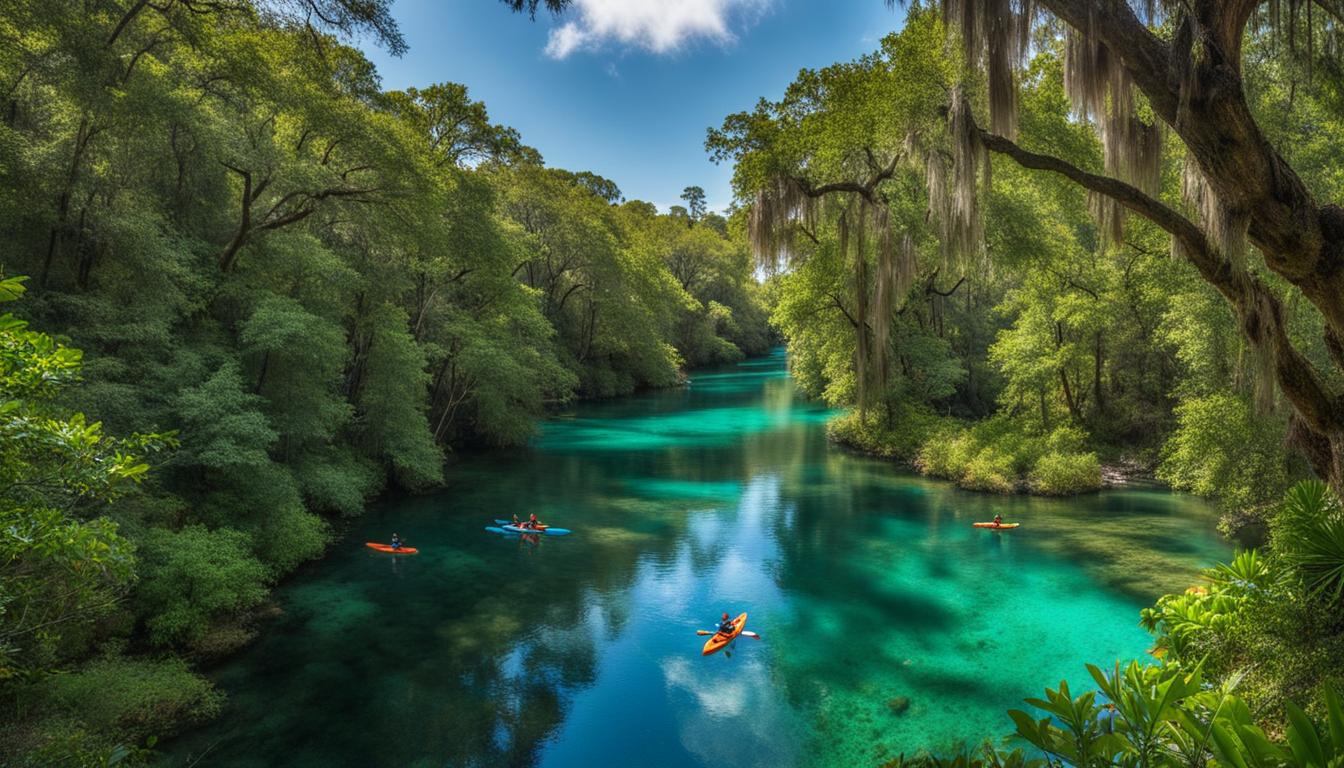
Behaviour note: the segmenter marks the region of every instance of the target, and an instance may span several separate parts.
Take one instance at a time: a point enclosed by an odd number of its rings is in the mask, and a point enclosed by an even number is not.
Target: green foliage
[[[115,739],[92,732],[75,721],[52,717],[41,721],[26,735],[30,741],[23,743],[24,751],[14,756],[16,768],[48,768],[53,765],[62,768],[131,768],[149,764],[157,740],[154,736],[146,740],[146,747],[129,746]]]
[[[1157,476],[1176,488],[1207,496],[1217,496],[1229,509],[1265,506],[1281,495],[1287,486],[1292,473],[1283,440],[1285,426],[1281,418],[1257,416],[1249,402],[1233,394],[1218,393],[1183,401],[1176,409],[1177,427],[1166,443]]]
[[[63,714],[77,714],[86,727],[97,733],[111,736],[120,735],[138,742],[148,736],[168,737],[185,725],[213,717],[220,711],[223,699],[209,681],[193,673],[181,659],[140,659],[109,658],[94,660],[75,672],[55,675],[46,682],[44,706]]]
[[[1299,581],[1299,586],[1311,599],[1319,601],[1328,610],[1335,610],[1344,598],[1344,513],[1338,500],[1323,482],[1312,480],[1301,482],[1289,490],[1271,524],[1273,552]]]
[[[305,454],[294,468],[295,479],[310,507],[316,510],[337,513],[344,516],[354,516],[362,512],[367,499],[378,490],[383,480],[378,467],[370,460],[344,451],[328,449],[323,451]]]
[[[217,716],[224,700],[208,680],[191,672],[181,659],[132,659],[109,655],[90,662],[77,670],[53,675],[25,691],[33,716],[0,747],[0,758],[19,768],[56,766],[75,768],[129,767],[149,764],[158,739],[172,735],[186,726]]]
[[[1201,663],[1206,671],[1217,678],[1242,677],[1243,697],[1257,709],[1275,711],[1287,700],[1298,700],[1319,712],[1325,691],[1344,682],[1344,625],[1338,616],[1336,591],[1339,560],[1329,530],[1338,524],[1338,501],[1314,480],[1292,488],[1271,518],[1271,536],[1269,550],[1240,552],[1231,562],[1206,571],[1205,582],[1177,595],[1167,595],[1141,614],[1144,626],[1157,634],[1154,653],[1187,664]]]
[[[873,414],[864,415],[853,409],[827,422],[827,435],[833,441],[868,454],[904,461],[913,461],[932,436],[939,433],[946,420],[935,413],[928,406],[903,401],[893,411],[890,418],[882,419]]]
[[[367,372],[359,393],[360,427],[370,445],[368,454],[385,457],[403,486],[414,489],[425,488],[441,482],[443,455],[433,438],[425,412],[425,397],[430,377],[426,370],[425,350],[416,345],[408,330],[405,312],[388,310],[372,319],[373,327],[367,352]]]
[[[1029,472],[1027,477],[1029,486],[1034,492],[1046,495],[1069,495],[1097,490],[1100,486],[1101,472],[1100,460],[1095,453],[1063,453],[1052,451],[1041,456]]]
[[[26,323],[7,313],[0,315],[0,679],[37,674],[74,650],[63,646],[63,638],[80,636],[80,630],[108,612],[133,580],[133,548],[109,518],[99,516],[105,504],[142,479],[148,468],[136,454],[167,442],[161,435],[139,435],[122,440],[103,434],[100,424],[57,406],[57,397],[79,377],[82,354],[44,334],[29,330]],[[13,300],[24,293],[21,279],[0,279],[0,300]]]
[[[172,457],[172,464],[225,472],[245,472],[270,464],[269,450],[279,436],[261,410],[262,398],[245,392],[238,366],[227,363],[198,386],[181,390],[177,396],[176,410],[184,433],[181,449]]]
[[[1061,426],[1047,433],[1042,433],[1004,416],[997,416],[967,427],[948,426],[925,443],[915,464],[925,474],[951,479],[966,488],[1009,494],[1026,486],[1035,492],[1050,495],[1067,495],[1097,490],[1101,484],[1100,461],[1096,454],[1086,450],[1084,433],[1075,427]]]
[[[204,636],[212,621],[257,606],[265,597],[269,574],[265,566],[252,555],[249,536],[231,529],[210,530],[195,524],[176,532],[163,529],[150,529],[142,545],[141,583],[136,593],[137,608],[147,617],[146,626],[150,641],[158,646],[192,642]]]
[[[326,442],[345,424],[352,408],[337,392],[336,383],[344,368],[347,349],[344,335],[335,324],[310,312],[297,301],[284,297],[270,296],[263,299],[241,327],[242,352],[254,374],[252,389],[263,396],[270,420],[287,447]]]
[[[1147,666],[1134,662],[1105,671],[1093,665],[1086,666],[1097,688],[1074,694],[1065,680],[1055,689],[1046,689],[1044,697],[1025,700],[1033,709],[1008,712],[1017,729],[1011,738],[1031,748],[1008,751],[987,743],[979,753],[966,752],[950,757],[898,758],[885,766],[928,766],[968,768],[1045,768],[1064,764],[1081,768],[1111,768],[1115,766],[1225,766],[1235,768],[1279,766],[1302,768],[1332,766],[1344,760],[1344,702],[1335,690],[1328,692],[1321,716],[1315,720],[1291,702],[1285,703],[1285,727],[1271,731],[1263,730],[1247,703],[1237,695],[1235,678],[1220,686],[1209,683],[1200,668],[1171,664]]]

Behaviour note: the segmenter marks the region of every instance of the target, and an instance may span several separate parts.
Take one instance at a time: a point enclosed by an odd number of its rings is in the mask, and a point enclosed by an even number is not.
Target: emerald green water
[[[467,457],[452,469],[450,486],[439,495],[386,503],[371,512],[329,554],[275,593],[284,613],[264,626],[260,640],[213,674],[231,701],[218,722],[171,742],[163,764],[214,766],[614,766],[866,766],[898,755],[974,743],[1012,731],[1005,710],[1063,678],[1084,684],[1084,665],[1142,656],[1150,639],[1137,625],[1137,611],[1163,591],[1185,588],[1199,569],[1230,553],[1213,531],[1211,512],[1197,500],[1156,490],[1125,490],[1063,501],[969,494],[827,445],[824,408],[797,396],[779,355],[694,377],[690,388],[583,406],[547,423],[532,450]],[[763,640],[740,639],[730,653],[702,659],[696,630],[726,611],[747,613]],[[492,518],[532,512],[575,533],[531,544],[486,533]],[[422,552],[397,559],[362,547],[395,531]],[[1024,525],[1011,533],[971,529],[997,512]]]

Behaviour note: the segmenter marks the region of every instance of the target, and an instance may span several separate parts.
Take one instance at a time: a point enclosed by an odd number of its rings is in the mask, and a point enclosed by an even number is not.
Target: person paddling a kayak
[[[523,527],[533,530],[539,529],[539,521],[535,513],[532,513],[527,522],[523,524]]]
[[[732,634],[735,628],[734,622],[730,617],[728,613],[724,612],[717,627],[717,632],[725,635]]]
[[[396,550],[402,548],[402,542],[397,533],[393,533],[391,537],[391,545],[392,549]]]
[[[1002,518],[1001,514],[996,514],[992,521],[995,526],[998,526],[1002,524]]]

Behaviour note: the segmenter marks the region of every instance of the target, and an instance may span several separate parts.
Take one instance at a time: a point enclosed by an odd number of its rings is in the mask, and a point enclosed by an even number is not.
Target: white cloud
[[[706,39],[724,46],[737,40],[731,27],[751,24],[766,8],[772,0],[575,0],[571,12],[578,17],[551,31],[545,51],[552,58],[563,59],[578,50],[599,48],[605,44],[615,42],[626,48],[637,48],[660,54],[674,51],[690,40]]]

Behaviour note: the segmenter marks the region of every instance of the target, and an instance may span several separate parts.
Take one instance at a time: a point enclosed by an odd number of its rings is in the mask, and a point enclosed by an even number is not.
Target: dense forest
[[[406,49],[385,0],[16,1],[0,12],[0,388],[0,763],[20,765],[130,765],[148,759],[157,740],[220,711],[221,697],[193,665],[230,654],[254,637],[272,586],[324,550],[343,522],[386,491],[420,492],[442,484],[457,450],[526,445],[548,407],[680,384],[689,368],[762,354],[782,338],[799,387],[844,412],[829,425],[832,439],[978,490],[1066,495],[1099,489],[1107,472],[1151,472],[1172,487],[1219,499],[1228,527],[1261,526],[1269,543],[1211,572],[1208,585],[1163,598],[1143,615],[1163,664],[1093,672],[1112,707],[1060,690],[1034,702],[1054,720],[1013,713],[1019,736],[1065,765],[1205,763],[1210,749],[1228,765],[1328,764],[1344,751],[1344,709],[1333,692],[1344,680],[1344,470],[1343,213],[1315,200],[1344,200],[1344,81],[1337,37],[1344,12],[1328,1],[1227,5],[1209,0],[1137,14],[1124,3],[1088,2],[911,4],[904,27],[863,58],[801,73],[784,93],[709,129],[706,151],[733,166],[734,207],[715,214],[695,186],[668,212],[623,196],[615,180],[550,166],[452,81],[388,92],[356,41]],[[514,10],[566,12],[565,0],[505,0]],[[992,765],[1024,760],[989,750]]]
[[[0,15],[0,236],[8,310],[2,325],[4,477],[0,554],[0,685],[4,691],[0,763],[94,764],[116,744],[124,753],[218,708],[217,695],[180,660],[218,657],[248,641],[272,584],[321,552],[341,521],[387,488],[423,490],[443,482],[446,456],[464,447],[523,445],[550,405],[676,384],[684,368],[760,354],[773,343],[741,225],[705,210],[703,190],[688,187],[684,205],[662,214],[595,174],[549,168],[513,129],[490,122],[486,107],[453,82],[387,93],[363,53],[341,41],[364,31],[394,50],[403,45],[383,3],[269,3],[10,3]],[[92,656],[77,674],[51,675]]]

